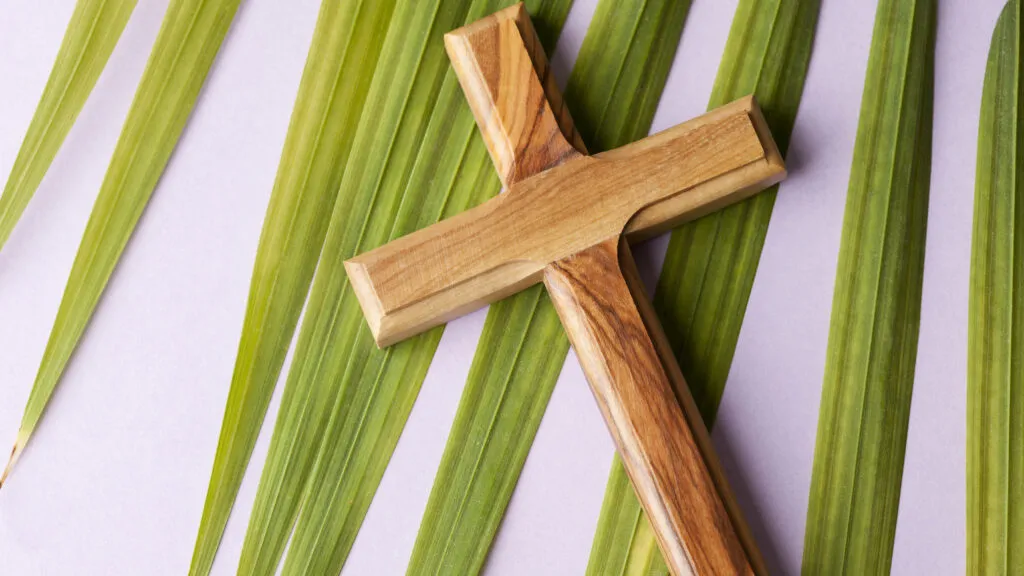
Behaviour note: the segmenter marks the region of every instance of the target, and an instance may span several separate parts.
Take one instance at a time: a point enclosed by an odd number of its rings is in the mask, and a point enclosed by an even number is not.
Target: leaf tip
[[[0,476],[0,490],[3,487],[10,473],[20,457],[26,445],[28,437],[28,434],[23,431],[19,431],[18,436],[12,450],[7,464]]]

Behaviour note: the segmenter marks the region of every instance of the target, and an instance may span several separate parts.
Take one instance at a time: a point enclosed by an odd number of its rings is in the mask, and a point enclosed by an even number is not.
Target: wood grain
[[[767,569],[748,525],[730,488],[723,469],[715,451],[707,428],[676,359],[670,343],[651,303],[627,243],[619,243],[619,262],[621,271],[656,351],[677,401],[688,424],[694,440],[704,459],[705,466],[714,484],[714,488],[731,519],[733,528],[755,574],[767,574]]]
[[[615,237],[547,267],[543,279],[598,402],[638,496],[651,521],[668,565],[678,574],[753,574],[751,563],[692,428],[679,405],[670,378],[620,266],[620,239]]]
[[[506,186],[545,170],[566,160],[586,154],[586,149],[575,127],[552,74],[545,54],[525,7],[520,3],[445,35],[445,45],[459,80],[502,182]]]
[[[346,261],[345,266],[378,344],[387,345],[464,314],[540,281],[545,266],[618,235],[645,236],[667,225],[696,217],[745,197],[783,178],[785,169],[766,131],[759,127],[756,103],[748,97],[635,143],[597,155],[576,157],[524,180],[512,183],[507,192],[473,209]]]

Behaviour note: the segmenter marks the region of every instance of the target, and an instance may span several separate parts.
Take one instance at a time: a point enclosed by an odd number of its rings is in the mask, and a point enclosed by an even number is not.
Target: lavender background
[[[247,0],[240,11],[191,121],[31,447],[0,496],[0,574],[181,574],[187,571],[228,389],[261,224],[320,1]],[[791,176],[782,186],[713,438],[775,574],[796,574],[799,570],[838,244],[875,4],[864,0],[824,0],[815,47],[789,156]],[[965,571],[965,377],[967,294],[978,111],[988,44],[1003,0],[942,0],[939,14],[932,184],[921,335],[893,572],[897,574],[959,574]],[[0,441],[13,440],[85,223],[168,0],[141,1],[94,92],[21,223],[0,256]],[[569,356],[487,565],[488,575],[581,574],[586,563],[614,449],[574,356]],[[403,573],[484,319],[482,311],[450,324],[345,570],[350,575]],[[3,0],[0,4],[0,174],[6,179],[57,51],[75,0]],[[737,0],[695,0],[654,126],[656,132],[704,111]],[[233,574],[272,427],[265,426],[213,572]],[[597,0],[577,0],[553,59],[564,83],[583,38]],[[666,242],[660,238],[637,253],[649,282],[657,275]]]

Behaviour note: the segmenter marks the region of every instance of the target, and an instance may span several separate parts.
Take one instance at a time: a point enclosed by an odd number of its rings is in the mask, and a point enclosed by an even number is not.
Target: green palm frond
[[[176,145],[239,4],[240,0],[173,0],[168,9],[114,152],[74,262],[61,304],[27,405],[5,476],[16,461],[39,422],[68,362],[82,335],[112,273]]]
[[[54,65],[0,199],[0,249],[2,249],[39,185],[92,90],[108,60],[138,0],[79,0],[72,15]]]
[[[1021,436],[1024,377],[1020,343],[1024,337],[1024,292],[1021,285],[1024,274],[1024,199],[1022,185],[1022,89],[1021,4],[1012,0],[1005,7],[993,33],[984,85],[979,132],[969,314],[967,465],[967,573],[980,575],[1011,574],[1020,571],[1024,546],[1024,528],[1021,519],[1024,484]]]
[[[914,376],[919,325],[930,172],[933,75],[936,4],[935,0],[881,0],[878,6],[849,185],[837,271],[806,528],[803,567],[805,574],[887,574],[891,563]]]
[[[282,154],[259,245],[240,344],[206,502],[190,571],[193,576],[209,573],[276,384],[312,281],[352,142],[396,0],[354,0],[346,2],[326,1],[322,4]]]

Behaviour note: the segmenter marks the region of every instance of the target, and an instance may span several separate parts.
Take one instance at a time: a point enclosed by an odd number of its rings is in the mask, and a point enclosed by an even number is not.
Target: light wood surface
[[[763,563],[730,492],[701,419],[637,275],[625,241],[644,238],[748,196],[784,178],[785,167],[755,101],[749,97],[622,148],[589,157],[565,107],[525,9],[519,4],[446,35],[446,46],[506,192],[480,206],[346,261],[346,270],[378,344],[386,346],[544,280],[579,357],[639,497],[649,515],[668,565],[674,574],[763,574]]]
[[[346,261],[347,271],[378,344],[385,346],[462,315],[540,281],[545,266],[623,233],[643,237],[669,224],[698,217],[776,182],[785,174],[783,166],[757,129],[757,108],[752,99],[746,98],[627,146],[592,156],[579,156],[514,184],[503,194],[475,208]]]

